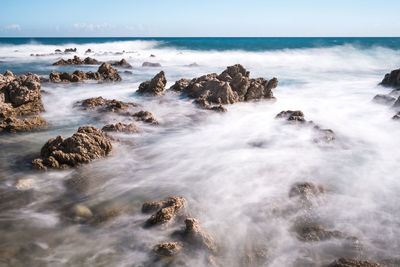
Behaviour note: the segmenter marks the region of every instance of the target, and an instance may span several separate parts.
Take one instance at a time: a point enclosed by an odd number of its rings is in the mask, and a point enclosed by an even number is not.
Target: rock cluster
[[[38,116],[22,118],[22,119],[15,117],[18,116],[34,115],[45,110],[42,103],[40,90],[41,88],[39,76],[29,73],[26,75],[15,76],[11,71],[6,71],[5,75],[0,75],[0,131],[10,132],[29,131],[41,128],[47,125],[47,123],[44,118]]]
[[[34,168],[40,169],[57,168],[65,168],[77,166],[87,163],[95,159],[109,155],[112,149],[112,145],[101,130],[91,126],[84,126],[79,128],[77,132],[70,137],[65,139],[60,136],[48,140],[41,150],[41,157],[36,159],[32,162]]]
[[[400,87],[400,69],[395,69],[397,70],[392,70],[391,72],[386,74],[384,78],[380,84],[380,85],[394,87]]]
[[[122,79],[117,70],[107,63],[103,63],[99,68],[97,72],[85,72],[78,70],[72,73],[65,72],[61,73],[55,72],[57,71],[52,71],[49,76],[49,81],[54,83],[67,82],[81,82],[85,80],[98,80],[111,82],[112,81],[121,81]]]
[[[79,58],[81,57],[75,56],[73,57],[75,58],[66,60],[62,59],[52,64],[52,65],[56,66],[61,65],[98,65],[102,63],[98,61],[97,60],[90,57],[87,57],[83,60]]]
[[[163,224],[169,221],[176,216],[177,213],[184,207],[185,201],[182,197],[170,197],[160,201],[153,201],[144,203],[142,207],[142,212],[147,213],[152,212],[156,212],[147,220],[146,225],[151,226],[156,225]]]
[[[276,115],[277,120],[278,119],[284,119],[289,122],[292,123],[296,123],[300,125],[309,126],[314,127],[312,128],[316,131],[317,135],[314,139],[314,142],[318,143],[322,141],[327,143],[331,142],[335,140],[335,136],[334,132],[330,129],[323,129],[312,121],[307,121],[305,120],[303,112],[299,110],[294,111],[292,110],[285,110],[287,111],[282,111]]]
[[[140,130],[134,123],[126,124],[121,123],[117,123],[115,124],[109,124],[105,125],[102,129],[104,131],[118,132],[129,133],[136,133],[140,132]]]
[[[127,110],[132,107],[137,107],[137,103],[125,102],[114,99],[112,100],[105,99],[101,96],[99,97],[86,99],[81,101],[76,102],[74,106],[79,107],[85,110],[95,110],[98,112],[115,112],[120,113]]]
[[[166,84],[167,82],[164,71],[162,71],[155,75],[150,81],[146,81],[140,84],[139,88],[136,92],[139,94],[157,96],[162,95]]]

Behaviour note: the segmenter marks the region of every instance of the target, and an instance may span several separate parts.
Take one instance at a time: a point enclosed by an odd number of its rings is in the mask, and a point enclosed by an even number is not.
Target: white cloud
[[[15,30],[19,31],[21,30],[21,26],[18,24],[11,24],[13,25],[8,25],[3,28],[6,30]]]
[[[111,28],[111,25],[107,24],[108,23],[98,24],[93,24],[81,23],[77,23],[73,25],[74,28],[78,30],[92,31],[99,30],[103,30]]]

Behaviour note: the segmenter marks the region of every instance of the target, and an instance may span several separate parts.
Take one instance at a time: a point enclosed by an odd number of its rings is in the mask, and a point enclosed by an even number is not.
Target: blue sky
[[[58,1],[42,0],[14,0],[3,2],[1,6],[0,27],[0,36],[5,37],[24,36],[28,37],[97,36],[133,36],[177,36],[315,36],[400,36],[400,0],[263,0],[232,0],[228,1],[206,0],[197,1],[185,0],[112,0],[79,0]]]

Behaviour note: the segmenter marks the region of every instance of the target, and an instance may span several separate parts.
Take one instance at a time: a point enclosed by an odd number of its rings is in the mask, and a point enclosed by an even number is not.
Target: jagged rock
[[[316,185],[310,182],[300,182],[293,184],[289,191],[289,198],[298,197],[303,200],[309,200],[325,192],[325,189],[320,185]]]
[[[286,119],[288,121],[299,122],[304,123],[302,122],[306,122],[303,112],[299,110],[294,111],[290,110],[286,110],[288,111],[282,111],[276,115],[276,118],[282,119]]]
[[[144,62],[142,65],[142,67],[161,67],[161,65],[162,64],[158,63]]]
[[[151,226],[165,223],[169,221],[184,207],[185,201],[182,197],[170,197],[161,201],[155,202],[153,201],[149,202],[145,202],[142,207],[142,211],[146,213],[151,212],[157,211],[147,220],[146,225]]]
[[[105,125],[102,129],[104,131],[120,132],[127,133],[136,133],[140,132],[140,130],[134,123],[126,124],[121,123],[117,123],[115,124],[109,124]]]
[[[157,120],[154,117],[151,112],[142,110],[138,112],[137,112],[131,115],[135,118],[135,120],[157,125],[158,124],[159,124]]]
[[[155,246],[154,246],[153,250],[156,254],[160,256],[164,256],[168,257],[173,256],[180,252],[182,248],[182,244],[178,242],[168,242],[164,243],[160,243]]]
[[[162,94],[164,89],[167,82],[164,71],[162,71],[155,75],[152,79],[152,80],[141,83],[138,90],[136,92],[140,94],[157,96]]]
[[[65,168],[77,166],[87,163],[95,159],[109,155],[112,149],[112,145],[101,130],[91,126],[84,126],[79,128],[77,132],[70,137],[65,139],[60,136],[48,140],[41,150],[41,157],[36,159],[32,162],[34,168],[40,169],[55,168]]]
[[[125,59],[121,59],[120,61],[113,61],[108,63],[111,64],[113,66],[115,66],[123,68],[132,68],[132,65],[128,63]]]
[[[64,54],[65,53],[77,52],[77,48],[68,48],[64,50]]]
[[[51,71],[49,77],[49,81],[56,83],[63,82],[80,82],[84,80],[91,80],[114,81],[121,81],[122,79],[119,74],[117,70],[112,67],[107,63],[103,63],[95,73],[91,72],[84,73],[84,72],[77,70],[73,74],[67,72],[59,73],[55,71]]]
[[[52,64],[56,66],[59,65],[84,65],[82,64],[89,65],[98,65],[102,62],[97,61],[97,60],[90,57],[88,57],[83,60],[80,59],[80,57],[76,56],[73,57],[75,58],[66,60],[62,59]]]
[[[380,104],[389,105],[393,104],[396,100],[396,98],[392,97],[393,96],[379,94],[377,95],[373,98],[373,101]]]
[[[230,66],[219,75],[214,73],[192,79],[186,87],[182,88],[185,85],[181,83],[180,90],[188,96],[192,98],[197,98],[202,97],[211,103],[222,104],[232,104],[241,101],[248,101],[262,99],[275,99],[272,93],[272,89],[278,86],[278,80],[274,78],[270,80],[266,80],[262,78],[252,79],[249,78],[249,73],[241,64],[235,64],[237,65]]]
[[[178,92],[182,92],[183,90],[184,89],[189,86],[190,81],[187,79],[183,78],[175,82],[175,84],[170,87],[169,90],[172,90]]]
[[[95,110],[99,112],[117,112],[119,113],[127,110],[132,107],[136,107],[138,105],[134,103],[120,101],[115,99],[111,100],[105,99],[101,96],[99,97],[86,99],[82,101],[79,101],[74,104],[75,107],[79,106],[85,110]]]
[[[195,104],[203,109],[210,110],[218,112],[227,112],[227,109],[222,105],[221,104],[217,105],[212,105],[208,100],[207,102],[205,95],[194,100],[194,102]]]
[[[216,252],[217,248],[213,239],[213,238],[203,231],[199,225],[199,223],[197,219],[193,218],[187,218],[185,221],[185,229],[183,235],[184,241],[186,242],[193,247],[207,249],[212,252]]]
[[[381,266],[380,264],[364,260],[360,259],[341,258],[340,258],[329,264],[328,267],[377,267]]]
[[[380,84],[380,85],[393,87],[398,86],[400,86],[400,69],[395,69],[397,70],[392,70],[391,72],[386,74],[384,78]]]
[[[6,116],[16,115],[14,116],[31,115],[36,114],[44,110],[41,98],[40,87],[40,79],[38,75],[30,73],[25,75],[15,76],[8,70],[4,75],[0,75],[0,113]]]
[[[0,132],[5,131],[3,132],[8,132],[12,133],[19,132],[31,131],[40,129],[46,127],[48,124],[44,118],[40,116],[29,117],[27,118],[21,119],[14,117],[4,117],[1,113],[0,116]]]

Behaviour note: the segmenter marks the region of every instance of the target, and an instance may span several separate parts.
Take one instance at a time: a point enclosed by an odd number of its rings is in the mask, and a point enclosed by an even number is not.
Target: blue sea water
[[[89,38],[66,38],[0,38],[0,45],[21,45],[33,43],[47,45],[61,45],[73,43],[78,44],[99,43],[129,41],[159,41],[158,48],[169,47],[173,47],[182,49],[201,50],[215,50],[219,51],[230,50],[262,51],[284,49],[299,49],[306,48],[329,47],[344,45],[351,45],[360,48],[382,47],[396,49],[400,48],[400,37],[367,37],[363,38],[357,37],[331,37],[327,38],[321,37],[285,37],[287,38],[278,37],[240,38],[228,37],[224,38],[218,37],[189,37],[191,38],[159,37],[155,38],[149,37],[144,38],[114,37],[110,38],[106,37]]]

